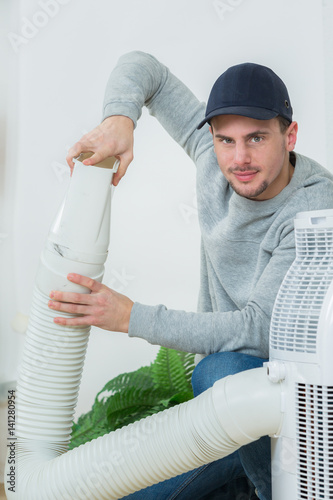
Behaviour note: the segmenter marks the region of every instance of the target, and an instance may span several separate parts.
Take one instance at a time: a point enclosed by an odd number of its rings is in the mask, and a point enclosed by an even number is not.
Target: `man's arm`
[[[52,300],[49,304],[51,308],[64,312],[83,315],[76,318],[59,318],[55,321],[64,325],[93,325],[108,330],[129,333],[129,336],[143,338],[150,343],[194,353],[205,354],[222,351],[239,351],[261,357],[268,357],[269,343],[269,327],[274,302],[284,276],[295,257],[294,234],[292,227],[279,246],[274,252],[270,261],[243,309],[226,312],[210,312],[198,313],[167,309],[164,305],[150,306],[134,303],[128,298],[89,278],[85,278],[79,275],[73,275],[70,280],[87,287],[93,292],[89,295],[64,292],[53,292]]]
[[[256,356],[266,358],[269,354],[269,331],[274,302],[284,277],[295,258],[295,247],[293,225],[291,224],[289,230],[279,245],[274,251],[269,262],[256,285],[252,290],[246,305],[240,309],[224,312],[189,312],[174,310],[168,310],[164,305],[148,306],[135,302],[132,309],[128,332],[130,337],[137,337],[145,339],[150,343],[194,353],[207,355],[218,351],[239,351]]]
[[[197,126],[204,115],[205,104],[200,103],[190,90],[153,56],[142,52],[132,52],[121,57],[118,63],[111,73],[105,92],[102,123],[90,132],[82,137],[68,152],[67,161],[72,170],[74,166],[72,158],[78,156],[81,152],[92,151],[96,153],[83,163],[90,166],[110,156],[116,156],[120,161],[120,166],[113,182],[116,185],[125,173],[129,164],[133,158],[133,131],[141,115],[143,106],[147,106],[151,115],[155,116],[170,135],[180,144],[194,161],[202,151],[213,144],[208,128],[197,131]]]
[[[143,106],[147,107],[151,115],[157,118],[164,128],[179,145],[184,148],[191,158],[195,160],[198,153],[199,144],[203,141],[202,147],[205,148],[213,142],[207,126],[198,132],[197,127],[205,112],[205,105],[199,102],[192,92],[164,65],[151,55],[140,51],[135,51],[121,57],[111,74],[107,85],[104,99],[103,118],[113,115],[124,115],[132,119],[135,125],[141,114]]]

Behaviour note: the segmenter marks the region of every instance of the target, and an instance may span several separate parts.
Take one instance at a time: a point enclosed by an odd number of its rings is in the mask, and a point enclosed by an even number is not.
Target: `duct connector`
[[[68,282],[66,277],[69,272],[75,273],[77,272],[101,281],[104,273],[104,266],[108,253],[110,231],[111,185],[113,174],[117,171],[119,163],[114,157],[100,163],[95,166],[86,166],[81,162],[92,154],[84,153],[78,159],[74,159],[75,165],[72,178],[64,200],[52,225],[42,254],[36,280],[37,288],[48,295],[51,289],[67,291],[69,286],[75,291],[83,293],[87,291],[84,287]]]
[[[211,388],[192,400],[147,418],[68,451],[71,429],[89,335],[89,327],[71,327],[58,325],[53,322],[54,317],[72,315],[53,311],[47,307],[49,292],[54,289],[83,292],[88,291],[69,282],[66,277],[69,272],[76,272],[101,281],[107,252],[110,210],[110,185],[113,173],[107,169],[87,166],[77,161],[65,200],[51,230],[43,252],[37,278],[16,394],[16,429],[6,467],[6,491],[8,500],[106,500],[119,499],[128,494],[226,456],[241,447],[265,435],[277,435],[282,424],[283,415],[281,408],[282,382],[274,383],[268,377],[266,368],[258,368],[219,380]]]

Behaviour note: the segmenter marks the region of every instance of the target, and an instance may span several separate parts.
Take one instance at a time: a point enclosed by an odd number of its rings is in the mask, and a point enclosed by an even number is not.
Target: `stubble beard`
[[[233,190],[240,196],[248,199],[252,199],[257,197],[261,195],[268,187],[269,185],[268,181],[264,181],[252,192],[244,194],[244,188],[243,190],[234,185],[233,181],[229,181],[229,183]],[[246,185],[244,182],[244,186]]]

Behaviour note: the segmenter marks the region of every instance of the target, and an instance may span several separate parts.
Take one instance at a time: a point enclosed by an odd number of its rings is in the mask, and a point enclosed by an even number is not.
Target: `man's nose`
[[[234,162],[235,164],[240,166],[248,164],[251,162],[251,157],[247,147],[245,146],[247,145],[239,144],[235,146],[234,153]]]

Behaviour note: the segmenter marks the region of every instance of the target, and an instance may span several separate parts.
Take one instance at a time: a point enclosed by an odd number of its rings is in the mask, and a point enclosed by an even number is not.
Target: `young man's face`
[[[289,152],[294,149],[297,136],[297,123],[293,121],[285,133],[281,132],[279,121],[275,118],[268,120],[258,120],[246,117],[234,115],[220,115],[211,119],[214,148],[220,169],[236,193],[244,197],[260,201],[266,200],[275,197],[289,182],[293,172],[293,168],[289,161]]]

